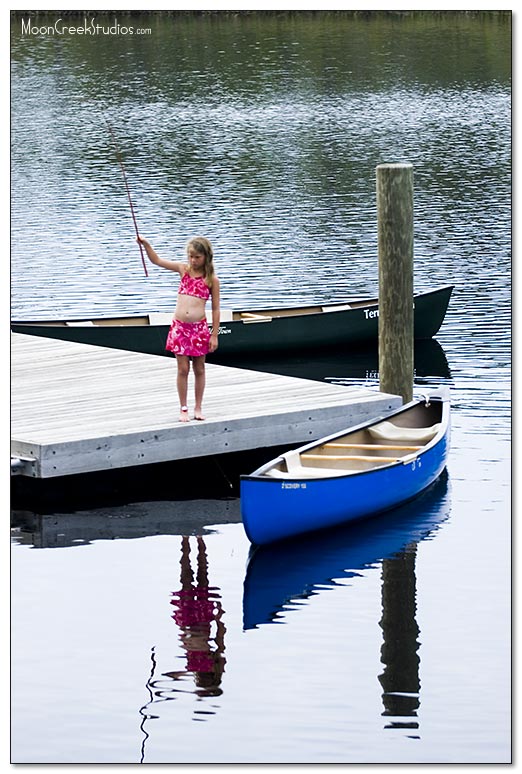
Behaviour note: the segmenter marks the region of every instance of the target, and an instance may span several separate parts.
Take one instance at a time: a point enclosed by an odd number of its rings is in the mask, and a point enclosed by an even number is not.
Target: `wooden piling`
[[[413,391],[414,347],[413,316],[413,166],[407,163],[379,164],[376,168],[379,273],[379,370],[381,391],[400,395],[405,403],[412,399]]]

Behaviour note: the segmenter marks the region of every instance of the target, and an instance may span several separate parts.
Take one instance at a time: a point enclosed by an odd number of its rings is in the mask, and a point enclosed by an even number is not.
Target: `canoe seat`
[[[302,465],[300,455],[297,450],[293,450],[282,455],[285,461],[288,473],[277,469],[272,469],[266,473],[271,476],[278,478],[307,478],[330,477],[344,475],[353,471],[331,468],[307,467]]]
[[[295,451],[285,452],[282,456],[285,461],[287,469],[290,472],[300,473],[303,468],[301,463],[299,451]]]
[[[271,322],[273,317],[267,315],[250,313],[241,313],[241,318],[243,323],[254,323]]]
[[[154,313],[149,313],[149,325],[166,325],[170,326],[172,322],[173,317],[173,313],[161,312]]]
[[[150,325],[171,325],[173,318],[173,313],[163,312],[155,312],[148,315]],[[233,321],[233,311],[226,309],[220,309],[220,322],[228,322]],[[212,310],[208,309],[205,314],[206,314],[207,323],[212,324]]]
[[[335,455],[319,454],[307,453],[303,455],[306,459],[317,460],[357,461],[366,462],[374,462],[378,464],[389,464],[404,458],[400,457],[370,455]]]
[[[227,322],[233,322],[233,310],[220,308],[220,323]],[[205,313],[208,324],[212,324],[212,309],[207,309]]]
[[[333,312],[344,311],[348,310],[352,308],[349,304],[340,304],[342,305],[324,306],[321,309],[321,311],[326,313],[329,312]]]
[[[94,323],[91,321],[86,321],[88,320],[84,321],[66,321],[66,326],[73,327],[87,327],[94,326]]]
[[[388,421],[384,421],[372,427],[368,427],[368,431],[372,437],[378,440],[389,441],[415,441],[421,443],[426,443],[432,439],[440,430],[441,424],[437,423],[429,427],[419,428],[400,427]]]
[[[331,442],[324,444],[323,449],[330,449],[361,450],[378,451],[390,451],[396,450],[407,451],[405,450],[417,451],[423,447],[419,445],[389,444],[368,443],[352,444]]]
[[[266,472],[266,475],[272,478],[298,480],[306,478],[320,478],[344,476],[358,471],[343,470],[341,469],[319,468],[304,467],[304,466],[297,471],[287,472],[273,468]]]

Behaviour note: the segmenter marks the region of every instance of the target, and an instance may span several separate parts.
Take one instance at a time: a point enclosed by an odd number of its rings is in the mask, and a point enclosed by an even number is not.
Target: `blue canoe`
[[[362,519],[398,506],[415,497],[436,480],[444,469],[449,446],[450,416],[449,390],[443,388],[417,398],[393,412],[290,451],[265,464],[250,475],[240,476],[241,515],[247,536],[255,545],[267,544],[312,531]]]
[[[391,512],[352,524],[347,524],[293,538],[290,551],[286,540],[264,546],[251,546],[244,583],[243,608],[243,628],[247,630],[266,624],[278,624],[286,621],[289,613],[302,609],[303,600],[350,580],[350,586],[368,568],[377,566],[387,559],[397,558],[405,552],[414,553],[416,545],[424,540],[433,538],[450,515],[451,495],[447,471],[443,471],[437,480],[416,498]]]

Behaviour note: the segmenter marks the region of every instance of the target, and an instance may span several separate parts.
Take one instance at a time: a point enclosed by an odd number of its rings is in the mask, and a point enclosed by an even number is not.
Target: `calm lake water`
[[[202,232],[214,242],[223,305],[328,301],[377,291],[375,168],[380,162],[411,161],[415,178],[415,289],[456,285],[448,314],[437,340],[416,351],[416,387],[449,384],[452,394],[452,445],[447,471],[435,487],[409,506],[362,525],[250,554],[234,489],[197,497],[174,480],[140,498],[53,511],[12,505],[11,760],[15,763],[503,763],[511,760],[511,28],[510,15],[445,13],[402,17],[317,14],[194,17],[189,15],[126,17],[97,16],[98,34],[71,34],[62,28],[91,22],[55,13],[22,30],[21,16],[11,20],[12,249],[10,258],[13,318],[171,311],[177,288],[170,273],[152,268],[144,275],[120,170],[105,120],[114,128],[124,159],[139,226],[161,255],[181,258],[187,237]],[[259,367],[314,379],[378,387],[376,354],[345,352],[313,359],[293,357]],[[183,601],[199,587],[203,620],[198,638],[189,635]]]

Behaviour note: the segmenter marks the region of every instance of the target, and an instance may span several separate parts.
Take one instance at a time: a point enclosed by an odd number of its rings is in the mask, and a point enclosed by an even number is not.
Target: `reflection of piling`
[[[381,660],[384,665],[384,672],[378,677],[383,689],[384,715],[394,717],[389,728],[418,728],[416,717],[419,704],[420,681],[419,676],[418,638],[419,630],[416,620],[416,607],[415,550],[410,547],[393,559],[385,559],[382,566],[382,617],[380,623],[383,633],[383,644],[381,650]]]
[[[404,403],[412,400],[414,362],[413,355],[413,170],[412,164],[380,164],[376,169],[378,236],[379,270],[379,366],[381,391],[402,396]]]

